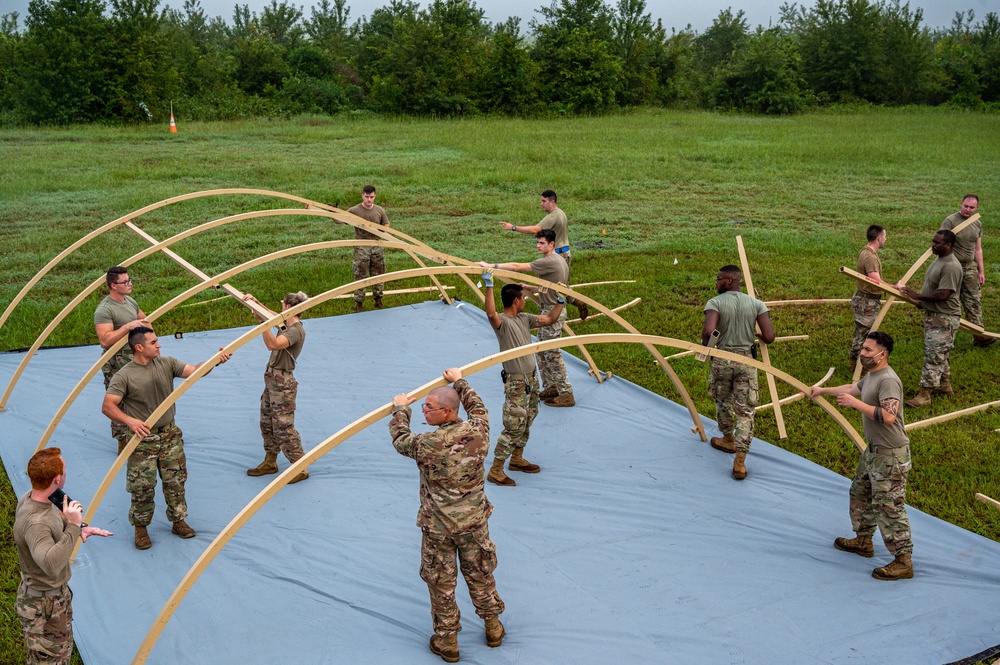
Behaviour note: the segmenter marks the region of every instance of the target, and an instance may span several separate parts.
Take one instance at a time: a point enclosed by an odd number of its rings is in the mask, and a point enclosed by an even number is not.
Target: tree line
[[[517,17],[491,25],[473,0],[433,0],[424,8],[409,0],[392,0],[366,18],[351,22],[347,0],[320,0],[309,11],[283,0],[273,0],[258,14],[236,4],[231,21],[205,15],[199,0],[185,0],[182,9],[161,8],[156,0],[31,0],[22,26],[16,13],[0,17],[0,126],[164,120],[171,102],[181,118],[206,120],[358,111],[423,116],[592,114],[639,106],[736,110],[767,114],[794,113],[813,106],[844,103],[951,105],[996,110],[1000,101],[1000,18],[993,12],[978,22],[972,10],[957,12],[951,26],[933,29],[923,26],[923,12],[897,0],[818,0],[813,7],[783,4],[777,25],[750,29],[743,11],[723,10],[706,31],[668,30],[646,11],[646,0],[558,0],[540,9],[524,31]]]

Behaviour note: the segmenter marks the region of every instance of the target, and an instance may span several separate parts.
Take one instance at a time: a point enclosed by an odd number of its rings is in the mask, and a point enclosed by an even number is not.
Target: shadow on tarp
[[[871,579],[870,570],[891,559],[879,541],[874,560],[834,550],[833,538],[850,533],[847,479],[762,441],[755,441],[745,483],[731,480],[731,457],[698,441],[685,408],[616,377],[600,385],[587,375],[586,365],[566,355],[578,406],[559,409],[542,406],[525,455],[543,468],[538,475],[515,474],[517,488],[486,486],[496,510],[489,524],[499,555],[498,589],[506,603],[504,647],[489,649],[462,582],[458,591],[465,629],[459,636],[463,663],[872,663],[945,663],[982,651],[997,642],[1000,631],[1000,544],[911,509],[916,577],[892,584]],[[440,663],[426,648],[431,625],[426,587],[419,577],[418,482],[415,464],[393,451],[384,420],[346,442],[310,467],[309,481],[286,487],[237,534],[191,589],[151,654],[150,663]],[[127,518],[129,499],[120,473],[93,522],[117,533],[83,545],[72,577],[77,645],[87,664],[129,664],[165,601],[211,540],[271,479],[245,476],[263,457],[257,417],[267,350],[254,341],[188,391],[178,403],[177,423],[184,432],[189,470],[187,500],[196,538],[185,541],[171,535],[159,489],[150,551],[135,551]],[[307,449],[362,415],[441,373],[496,352],[496,341],[481,310],[468,304],[430,302],[357,315],[305,320],[308,337],[296,373],[299,383],[297,425]],[[24,464],[69,389],[100,355],[96,347],[42,350],[32,362],[0,418],[0,453],[18,495],[29,490]],[[107,419],[99,413],[104,388],[98,375],[75,403],[51,439],[68,461],[67,493],[87,504],[116,454]],[[196,364],[246,329],[163,336],[163,353]],[[493,442],[501,431],[502,386],[497,366],[470,377],[493,414]],[[1,354],[0,380],[7,382],[21,357]],[[427,429],[416,411],[414,430]]]

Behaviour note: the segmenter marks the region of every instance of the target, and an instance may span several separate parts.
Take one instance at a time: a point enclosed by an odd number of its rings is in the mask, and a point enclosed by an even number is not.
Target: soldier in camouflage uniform
[[[981,288],[985,281],[984,257],[982,246],[982,220],[977,220],[957,234],[953,250],[955,257],[963,267],[963,280],[959,293],[960,302],[965,311],[965,317],[969,322],[979,326],[983,325],[981,298]],[[953,230],[978,212],[979,200],[977,194],[967,194],[963,199],[960,210],[946,218],[942,223],[941,230]],[[974,335],[974,346],[985,347],[994,343],[996,339],[991,337]]]
[[[870,284],[859,281],[850,303],[855,323],[855,328],[849,356],[850,362],[850,372],[854,372],[860,350],[880,310],[881,290]],[[882,248],[886,241],[886,230],[878,225],[870,225],[867,230],[868,244],[860,250],[857,260],[857,272],[879,282],[883,281],[881,275],[882,270],[878,250]]]
[[[73,647],[72,620],[72,592],[67,584],[71,576],[70,559],[78,536],[85,541],[90,535],[111,536],[111,532],[84,524],[82,520],[83,509],[80,503],[63,496],[61,511],[49,499],[52,494],[63,487],[66,479],[65,463],[59,448],[47,448],[35,453],[27,464],[27,472],[33,488],[18,501],[13,531],[22,581],[16,593],[15,608],[24,633],[27,665],[69,665]]]
[[[504,610],[504,604],[497,592],[493,572],[497,565],[496,551],[488,531],[488,519],[494,509],[484,493],[484,460],[489,450],[489,427],[487,411],[483,402],[457,369],[451,368],[442,374],[453,385],[434,389],[426,396],[423,412],[426,422],[438,429],[424,434],[413,434],[410,429],[411,404],[415,401],[404,394],[395,395],[389,428],[393,444],[399,453],[415,460],[420,474],[420,507],[416,522],[423,532],[420,574],[429,589],[434,633],[430,640],[430,650],[448,663],[459,661],[457,634],[461,629],[460,614],[455,598],[457,578],[456,555],[477,613],[485,622],[487,644],[493,648],[501,645],[505,630],[498,617]],[[464,422],[459,418],[459,403],[465,408],[469,419]]]
[[[538,473],[541,467],[524,459],[523,452],[528,440],[530,428],[538,412],[539,387],[533,354],[503,362],[505,400],[503,408],[503,431],[498,439],[494,453],[494,461],[487,477],[489,481],[499,485],[514,486],[516,482],[504,473],[505,462],[510,457],[509,470],[527,473]],[[524,312],[525,299],[522,285],[509,283],[500,290],[504,309],[501,314],[496,311],[493,290],[492,271],[485,271],[482,276],[485,286],[485,312],[499,342],[500,352],[531,344],[531,328],[549,325],[557,321],[564,307],[562,298],[558,298],[556,306],[546,314],[535,316]]]
[[[874,569],[871,575],[880,581],[913,578],[911,532],[905,505],[906,480],[912,466],[908,438],[905,433],[902,401],[903,393],[901,381],[888,362],[894,343],[892,337],[882,331],[868,334],[859,359],[869,374],[858,383],[826,388],[812,387],[810,396],[835,395],[840,406],[854,409],[862,414],[865,437],[869,445],[862,453],[850,489],[850,517],[856,536],[850,539],[842,537],[834,541],[835,548],[869,558],[874,556],[872,537],[877,527],[881,532],[885,546],[895,558],[888,565]]]
[[[713,357],[709,381],[709,393],[716,403],[717,424],[724,437],[712,437],[710,442],[713,447],[728,453],[735,453],[732,475],[737,480],[745,479],[747,474],[745,460],[753,438],[755,407],[758,402],[757,370],[739,362]],[[705,316],[701,340],[703,345],[708,345],[714,331],[720,332],[716,348],[749,357],[755,340],[755,326],[759,326],[761,339],[766,343],[773,342],[775,336],[766,305],[759,300],[740,291],[741,270],[733,264],[721,267],[717,275],[716,288],[719,295],[709,301],[704,308]]]
[[[251,477],[278,473],[277,456],[280,451],[293,464],[304,455],[301,438],[294,426],[294,419],[298,383],[292,374],[304,344],[305,332],[299,316],[287,316],[277,336],[268,328],[262,335],[265,346],[271,353],[264,376],[265,385],[260,404],[260,425],[266,458],[257,466],[246,471]],[[280,303],[283,312],[305,301],[309,297],[302,291],[295,293],[288,293]],[[246,294],[243,301],[253,301],[273,317],[276,313],[266,308],[252,294]],[[308,470],[302,470],[288,484],[293,484],[308,478]],[[267,321],[262,312],[255,309],[253,313],[260,322]]]
[[[950,379],[949,354],[954,345],[954,338],[960,324],[961,308],[958,294],[964,277],[962,267],[953,254],[955,236],[950,230],[937,231],[932,241],[932,251],[937,257],[926,272],[922,290],[919,294],[911,288],[901,284],[897,286],[907,295],[917,301],[917,306],[924,310],[924,357],[919,394],[906,402],[907,406],[915,408],[931,404],[933,394],[954,394]]]
[[[151,427],[144,422],[172,392],[174,378],[188,378],[202,363],[190,365],[174,358],[161,356],[159,342],[153,329],[140,327],[129,333],[129,343],[134,353],[133,361],[121,369],[110,382],[101,411],[112,420],[126,425],[132,432],[143,437],[128,459],[127,472],[127,490],[133,495],[128,519],[135,528],[135,545],[138,550],[148,549],[152,545],[147,529],[154,513],[154,500],[157,472],[162,480],[168,520],[173,522],[172,532],[182,538],[193,538],[196,532],[184,522],[187,515],[184,487],[187,477],[186,461],[181,430],[174,424],[175,404],[171,406]],[[223,354],[218,364],[228,361],[229,354]]]
[[[384,251],[382,247],[365,246],[354,248],[353,273],[355,281],[386,273]],[[369,222],[389,227],[389,221],[383,208],[374,204],[376,193],[375,187],[367,184],[363,189],[362,202],[346,211]],[[383,307],[383,283],[373,285],[372,289],[375,308],[379,309]],[[355,238],[359,240],[380,240],[376,235],[359,227],[355,227]],[[365,293],[365,289],[359,289],[354,292],[355,312],[362,312]]]
[[[110,294],[101,301],[94,314],[95,331],[103,351],[109,348],[137,327],[146,327],[150,325],[138,304],[131,296],[133,284],[125,267],[116,266],[109,269],[105,275]],[[105,390],[114,374],[132,360],[132,349],[126,344],[102,366]],[[131,437],[131,432],[123,424],[112,421],[111,426],[112,437],[118,440],[118,449],[119,455]]]

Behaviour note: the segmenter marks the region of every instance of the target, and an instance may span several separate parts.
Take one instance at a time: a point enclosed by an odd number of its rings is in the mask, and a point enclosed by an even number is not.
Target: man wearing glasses
[[[150,326],[145,314],[135,300],[130,296],[133,287],[126,268],[121,266],[115,266],[108,269],[106,279],[110,294],[103,299],[96,309],[94,315],[95,331],[102,349],[106,350],[128,334],[133,328]],[[107,389],[113,376],[126,364],[134,359],[132,350],[127,343],[110,359],[102,367],[105,389]],[[126,425],[112,421],[111,426],[112,437],[118,440],[118,449],[119,455],[133,434]]]
[[[484,492],[484,463],[490,444],[488,414],[483,402],[457,368],[444,370],[443,377],[454,385],[434,389],[426,396],[423,413],[426,424],[438,427],[432,432],[413,434],[410,429],[411,404],[416,401],[404,393],[394,396],[390,428],[393,445],[399,453],[415,460],[420,473],[420,506],[416,523],[423,531],[420,574],[429,589],[434,633],[430,640],[430,650],[448,663],[459,661],[457,634],[461,629],[459,609],[455,599],[457,579],[456,553],[477,614],[485,621],[485,636],[488,647],[500,647],[505,630],[499,619],[505,605],[497,592],[493,572],[497,566],[496,550],[488,532],[488,519],[494,509]],[[467,410],[468,422],[459,418],[459,403]]]

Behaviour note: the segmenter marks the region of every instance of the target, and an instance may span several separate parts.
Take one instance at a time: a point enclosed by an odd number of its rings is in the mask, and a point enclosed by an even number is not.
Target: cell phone
[[[67,498],[69,502],[72,502],[72,499],[68,497],[62,489],[56,489],[49,497],[50,502],[52,502],[61,512],[63,509],[63,499]]]

